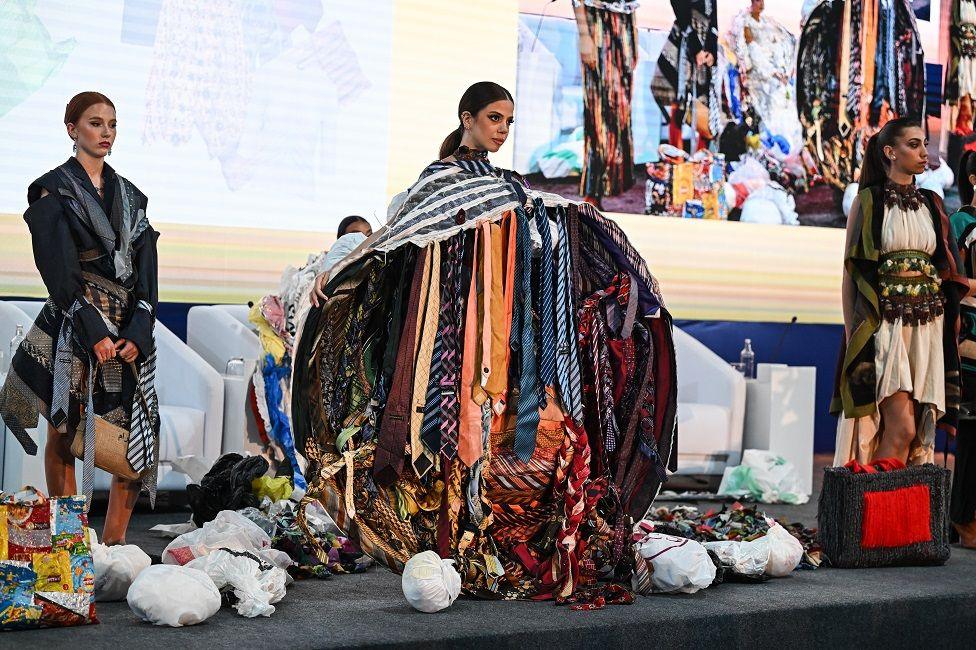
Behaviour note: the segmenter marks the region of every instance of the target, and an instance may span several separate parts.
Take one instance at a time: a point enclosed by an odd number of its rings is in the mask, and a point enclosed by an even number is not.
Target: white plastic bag
[[[764,450],[746,449],[743,454],[741,465],[726,468],[718,491],[719,495],[732,496],[738,498],[747,498],[765,503],[777,503],[802,504],[809,500],[809,496],[801,488],[798,474],[792,463],[771,452]]]
[[[640,557],[652,564],[651,581],[653,593],[694,593],[711,585],[716,575],[716,568],[703,545],[697,541],[653,532],[648,532],[634,547]],[[639,589],[635,575],[633,585],[635,592]]]
[[[95,576],[95,595],[96,601],[119,601],[124,600],[132,583],[140,573],[151,565],[151,558],[136,545],[108,546],[94,542],[91,547]]]
[[[181,566],[163,565],[152,565],[138,575],[128,591],[127,600],[130,609],[143,620],[158,625],[177,627],[199,624],[212,616],[220,609],[221,596],[213,582],[206,573],[199,570]]]
[[[454,560],[442,559],[435,551],[425,551],[412,556],[405,565],[401,582],[404,595],[410,605],[421,612],[433,613],[447,608],[455,601],[461,590],[461,579],[454,566]]]
[[[237,598],[234,608],[240,615],[251,618],[258,616],[270,616],[275,610],[274,604],[283,599],[286,594],[287,572],[283,569],[263,561],[253,555],[218,549],[205,556],[192,561],[186,567],[204,571],[220,591],[230,586]]]
[[[766,535],[755,542],[762,541],[768,545],[769,551],[769,561],[766,567],[766,574],[772,577],[783,577],[793,572],[799,564],[803,556],[803,548],[801,543],[784,528],[773,520],[767,519],[770,528]]]
[[[219,548],[258,553],[262,550],[270,548],[271,540],[267,533],[256,524],[237,512],[226,510],[218,513],[214,520],[205,523],[203,527],[181,535],[172,541],[164,550],[162,556],[162,563],[184,565],[198,557],[202,557]]]
[[[703,544],[705,548],[715,553],[724,564],[731,564],[734,572],[739,575],[757,577],[763,575],[766,571],[770,555],[769,545],[756,540],[747,542],[735,541],[725,541],[707,542]]]

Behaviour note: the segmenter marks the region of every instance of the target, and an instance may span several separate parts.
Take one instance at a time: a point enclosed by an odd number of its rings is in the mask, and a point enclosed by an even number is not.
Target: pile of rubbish
[[[162,565],[149,566],[148,557],[135,546],[103,547],[97,544],[93,551],[97,574],[105,599],[126,598],[131,609],[144,620],[159,625],[180,626],[198,624],[217,612],[222,603],[229,603],[242,617],[270,616],[294,579],[327,578],[336,573],[362,573],[373,562],[340,533],[319,502],[310,502],[299,522],[299,504],[293,499],[302,492],[295,489],[289,477],[267,477],[268,461],[261,456],[245,457],[231,453],[220,458],[204,476],[195,476],[187,491],[193,513],[191,521],[182,524],[157,526],[150,530],[173,538],[162,553]]]
[[[645,214],[688,218],[727,219],[731,208],[735,205],[735,192],[725,179],[725,157],[703,149],[690,156],[682,150],[667,144],[662,144],[659,149],[661,161],[654,163],[647,163],[647,177],[645,193]]]

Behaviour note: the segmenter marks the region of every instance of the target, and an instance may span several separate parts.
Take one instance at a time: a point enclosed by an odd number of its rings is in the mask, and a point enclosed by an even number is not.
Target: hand
[[[595,44],[591,36],[581,34],[579,40],[579,49],[581,60],[584,66],[592,69],[597,67],[597,54]]]
[[[120,357],[127,363],[132,363],[139,357],[140,352],[137,346],[131,341],[120,339],[115,345],[119,357]]]
[[[326,272],[318,275],[313,282],[310,294],[310,298],[313,306],[318,307],[326,300],[324,289],[328,281],[328,273]]]
[[[714,61],[712,54],[702,49],[696,56],[696,65],[700,66],[704,65],[709,66],[713,65]]]
[[[93,346],[93,351],[96,357],[97,362],[101,364],[115,357],[117,353],[116,344],[112,341],[110,337],[105,337]]]

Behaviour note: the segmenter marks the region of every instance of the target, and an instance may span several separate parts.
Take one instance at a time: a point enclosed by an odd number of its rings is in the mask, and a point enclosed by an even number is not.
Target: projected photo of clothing
[[[596,49],[597,64],[593,67],[583,65],[584,107],[584,162],[579,194],[586,197],[616,196],[634,185],[634,148],[631,127],[632,80],[637,61],[637,50],[635,16],[638,2],[611,2],[599,0],[574,0],[574,6],[582,5],[586,13],[588,28]]]

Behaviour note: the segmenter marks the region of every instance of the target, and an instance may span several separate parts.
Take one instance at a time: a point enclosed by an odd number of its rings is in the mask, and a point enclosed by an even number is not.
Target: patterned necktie
[[[459,373],[461,358],[461,328],[464,300],[462,292],[462,273],[464,232],[448,240],[442,297],[442,314],[445,318],[442,331],[440,394],[441,424],[441,454],[447,458],[453,459],[457,453],[460,407],[458,396]]]
[[[402,474],[406,445],[409,435],[413,385],[411,380],[415,366],[416,334],[427,249],[421,249],[413,271],[411,288],[407,304],[407,312],[395,355],[393,379],[390,384],[391,390],[386,406],[377,442],[373,468],[374,479],[380,486],[389,486]]]
[[[516,212],[518,218],[515,273],[515,286],[519,292],[513,315],[512,331],[517,335],[519,382],[519,390],[514,451],[523,462],[528,462],[534,452],[539,421],[539,401],[537,385],[536,360],[531,308],[532,302],[531,269],[532,247],[527,214],[519,207]]]
[[[425,286],[422,290],[424,299],[423,313],[418,323],[417,350],[412,394],[413,400],[413,409],[411,413],[410,435],[411,459],[417,477],[424,476],[433,464],[434,458],[427,446],[421,440],[421,428],[424,420],[427,390],[431,374],[431,364],[437,331],[440,302],[440,277],[441,247],[439,243],[432,243],[427,249],[429,254],[425,270]]]
[[[554,271],[551,229],[547,211],[542,199],[537,198],[534,203],[536,224],[541,237],[540,279],[539,287],[540,332],[539,371],[539,406],[544,409],[547,404],[546,388],[553,386],[555,379],[556,347],[556,337],[554,321]]]
[[[557,342],[556,371],[560,398],[565,412],[580,426],[583,421],[582,383],[573,304],[571,294],[572,272],[570,261],[570,250],[564,212],[560,209],[557,215],[558,254],[557,259],[556,291],[557,295]]]

